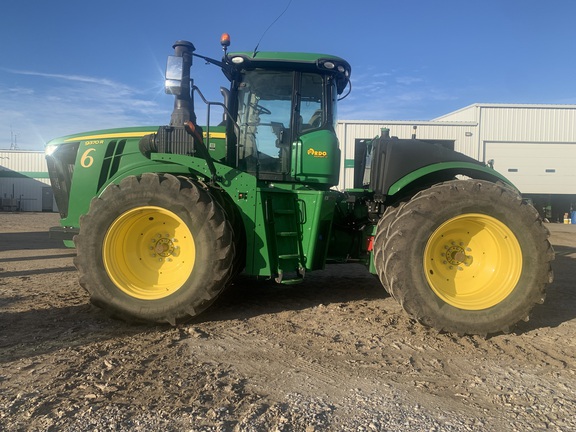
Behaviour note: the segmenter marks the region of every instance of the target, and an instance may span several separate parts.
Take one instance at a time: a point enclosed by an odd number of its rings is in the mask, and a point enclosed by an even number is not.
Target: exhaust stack
[[[170,126],[183,126],[185,122],[191,121],[196,124],[193,100],[191,96],[191,86],[190,71],[192,64],[192,59],[195,48],[191,42],[181,40],[175,42],[173,46],[174,50],[174,56],[169,56],[166,73],[166,93],[175,95],[174,108],[171,117]]]

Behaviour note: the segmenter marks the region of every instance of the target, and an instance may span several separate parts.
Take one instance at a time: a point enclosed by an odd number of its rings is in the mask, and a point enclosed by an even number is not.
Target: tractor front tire
[[[108,186],[102,194],[92,200],[88,213],[80,218],[80,233],[75,237],[77,253],[74,263],[78,270],[80,285],[88,291],[94,304],[104,309],[113,316],[127,321],[169,323],[175,325],[178,320],[196,316],[207,308],[227,285],[231,275],[235,252],[232,228],[226,219],[224,211],[200,185],[191,180],[170,175],[148,173],[141,176],[129,176],[119,183]]]
[[[527,320],[534,305],[544,301],[546,285],[552,281],[551,261],[555,256],[548,239],[549,234],[535,209],[524,202],[517,192],[506,185],[477,180],[456,180],[439,184],[418,193],[408,201],[388,209],[378,225],[375,243],[375,265],[381,280],[391,294],[414,319],[428,326],[447,332],[484,335],[510,331],[519,320]]]

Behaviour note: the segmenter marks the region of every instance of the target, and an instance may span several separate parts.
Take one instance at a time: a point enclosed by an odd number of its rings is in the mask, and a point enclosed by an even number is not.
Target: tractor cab
[[[235,114],[237,167],[243,171],[256,175],[259,180],[300,182],[337,185],[340,160],[340,154],[335,130],[338,96],[346,87],[351,68],[344,60],[330,56],[295,53],[237,53],[227,56],[230,66],[231,87],[229,108]]]

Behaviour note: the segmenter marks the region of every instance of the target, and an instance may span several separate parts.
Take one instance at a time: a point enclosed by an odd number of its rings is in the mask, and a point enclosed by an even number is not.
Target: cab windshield
[[[334,128],[328,120],[327,106],[332,103],[325,90],[326,78],[319,74],[288,71],[257,70],[245,71],[238,89],[238,123],[240,127],[239,148],[239,165],[240,169],[257,174],[259,178],[274,180],[290,180],[290,159],[292,144],[300,135],[327,127]]]

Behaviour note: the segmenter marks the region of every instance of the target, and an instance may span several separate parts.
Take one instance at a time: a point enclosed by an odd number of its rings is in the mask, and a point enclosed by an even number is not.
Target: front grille
[[[70,190],[72,179],[79,143],[78,141],[61,145],[50,155],[46,155],[46,160],[51,184],[57,206],[62,219],[66,218],[68,214]]]
[[[126,140],[113,140],[108,143],[104,157],[97,188],[98,191],[103,187],[106,182],[116,174],[119,168],[121,159],[123,155],[126,144]]]

